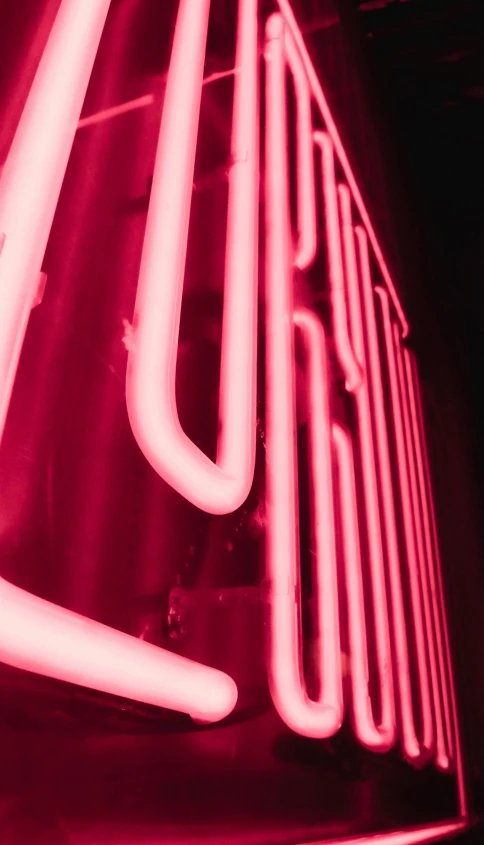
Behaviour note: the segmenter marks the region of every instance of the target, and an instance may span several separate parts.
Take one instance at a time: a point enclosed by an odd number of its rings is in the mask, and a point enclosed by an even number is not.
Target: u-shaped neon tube
[[[408,425],[405,402],[402,394],[401,369],[398,358],[387,291],[379,287],[375,288],[381,304],[383,327],[390,391],[390,396],[398,472],[398,480],[401,496],[404,537],[409,578],[410,598],[413,614],[418,675],[422,713],[422,737],[421,744],[430,757],[434,748],[434,729],[427,649],[431,647],[431,643],[426,642],[429,632],[426,625],[425,602],[422,607],[422,594],[425,590],[425,585],[422,581],[422,563],[416,532],[414,501],[411,472],[411,457],[408,440]]]
[[[6,237],[0,255],[0,432],[3,428],[24,336],[31,308],[36,297],[41,266],[87,87],[111,0],[63,0],[58,12],[41,59],[0,178],[0,232]]]
[[[208,513],[221,514],[233,511],[243,503],[251,488],[255,460],[257,311],[258,154],[258,91],[257,0],[239,0],[236,62],[229,185],[219,407],[221,427],[215,464],[183,433],[176,408],[175,381],[178,337],[192,188],[210,0],[181,0],[179,8],[168,75],[138,286],[134,322],[134,343],[128,359],[127,399],[130,422],[138,444],[155,470],[184,497]]]
[[[361,226],[356,226],[355,231],[359,262],[361,290],[364,318],[368,369],[372,403],[374,432],[378,463],[378,473],[382,494],[381,498],[382,518],[385,532],[392,614],[392,625],[396,662],[395,674],[401,723],[401,738],[403,754],[407,759],[419,763],[422,753],[416,732],[413,707],[404,602],[403,598],[393,484],[389,446],[389,436],[385,408],[374,298],[366,233]],[[349,190],[344,186],[340,186],[343,227],[348,227],[348,236],[352,226]]]
[[[361,386],[362,378],[361,364],[354,350],[349,334],[345,289],[345,279],[341,243],[334,161],[333,146],[327,133],[318,131],[314,133],[314,139],[321,151],[324,210],[328,260],[328,276],[329,280],[331,308],[336,354],[345,378],[345,387],[348,392],[356,392]]]
[[[436,596],[431,589],[431,575],[432,565],[431,558],[427,557],[428,547],[426,541],[425,518],[425,500],[421,484],[422,478],[419,472],[418,454],[420,436],[415,424],[416,420],[412,415],[411,376],[410,367],[405,365],[405,356],[397,326],[393,328],[398,373],[401,390],[403,410],[403,420],[407,444],[407,453],[409,457],[409,475],[414,515],[414,521],[418,553],[424,612],[427,634],[430,671],[435,722],[435,762],[438,768],[447,771],[450,765],[450,761],[445,744],[444,726],[441,699],[441,684],[445,685],[446,678],[441,676],[438,649],[437,630],[435,624],[439,620],[436,616],[437,607],[435,603]]]
[[[5,235],[0,263],[0,438],[3,433],[4,423],[28,317],[37,293],[40,268],[88,82],[109,6],[109,0],[63,0],[41,60],[2,174],[0,185],[0,229]],[[207,721],[215,721],[229,714],[235,705],[237,692],[234,682],[223,673],[186,659],[54,605],[0,579],[0,660],[12,666],[147,703],[178,710]]]
[[[343,202],[342,231],[347,303],[352,345],[362,368],[362,384],[354,394],[363,474],[363,486],[364,512],[367,529],[369,568],[375,625],[375,646],[381,698],[381,724],[371,732],[367,725],[360,739],[372,737],[375,749],[383,750],[392,746],[396,738],[395,704],[392,672],[388,670],[391,665],[391,650],[388,606],[385,582],[385,561],[383,548],[378,489],[378,479],[372,423],[372,413],[364,337],[365,333],[360,295],[353,229],[349,205]],[[350,199],[343,191],[343,199]]]
[[[311,94],[306,73],[297,49],[289,30],[285,27],[284,40],[287,62],[294,80],[296,96],[297,198],[298,240],[295,258],[295,265],[301,270],[306,270],[313,263],[317,248],[316,206],[315,193],[314,162],[314,151],[311,109]]]
[[[336,612],[337,605],[330,610],[333,629],[325,638],[327,651],[320,664],[326,675],[322,677],[322,695],[318,701],[309,700],[303,677],[301,632],[298,606],[300,585],[298,544],[297,448],[296,442],[293,304],[289,206],[285,88],[282,70],[284,66],[283,23],[280,15],[272,15],[267,22],[265,53],[267,97],[266,133],[266,312],[267,342],[266,365],[267,414],[266,429],[268,530],[266,551],[269,588],[270,637],[268,660],[269,685],[276,709],[289,727],[302,735],[323,738],[333,735],[340,726],[343,716],[340,651]],[[324,337],[322,329],[306,311],[299,314],[302,329],[316,343],[309,370],[318,382],[319,396],[312,391],[310,396],[313,432],[318,428],[319,446],[311,439],[312,459],[317,455],[324,462],[320,470],[324,485],[330,477],[328,449],[331,445],[320,435],[329,429],[324,393],[326,381],[324,370]],[[332,544],[332,523],[328,511],[332,501],[331,488],[321,489],[313,504],[322,511],[314,517],[329,528],[329,533],[318,530],[315,538],[330,554],[324,558],[322,548],[316,550],[319,565],[330,568],[335,559]],[[320,615],[334,595],[326,595],[318,608]],[[322,568],[320,586],[324,579]]]
[[[457,701],[455,683],[452,668],[452,658],[450,640],[447,620],[445,596],[442,575],[439,544],[432,489],[424,419],[417,366],[415,360],[410,356],[412,364],[414,393],[416,404],[422,456],[426,479],[433,545],[436,582],[442,626],[446,665],[448,672],[449,688],[448,686],[450,711],[446,715],[448,746],[451,762],[455,760],[455,768],[458,785],[459,811],[462,817],[468,817],[468,805],[463,764],[461,743],[457,713]]]

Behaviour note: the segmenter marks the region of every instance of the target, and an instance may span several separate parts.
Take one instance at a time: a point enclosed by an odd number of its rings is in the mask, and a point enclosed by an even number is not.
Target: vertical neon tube
[[[368,645],[364,604],[363,577],[361,565],[361,552],[359,540],[358,512],[355,482],[353,453],[350,435],[339,425],[333,424],[332,430],[339,484],[339,493],[347,603],[351,674],[351,681],[353,690],[352,703],[352,715],[355,734],[364,746],[382,753],[388,751],[396,740],[395,723],[376,725],[374,717],[369,687]]]
[[[349,206],[345,203],[342,232],[343,237],[345,280],[346,284],[343,292],[347,298],[352,344],[362,370],[362,383],[353,395],[356,409],[363,477],[364,510],[367,528],[369,566],[375,624],[375,642],[381,701],[381,725],[371,734],[376,747],[387,748],[393,744],[396,738],[395,702],[392,673],[388,669],[391,665],[391,646],[385,580],[385,568],[379,506],[378,485],[373,436],[369,385],[364,338],[364,330],[359,290],[354,238]],[[363,708],[359,705],[358,712],[363,712]],[[367,725],[364,733],[369,736]]]
[[[365,227],[383,278],[386,284],[401,325],[403,337],[408,334],[409,327],[396,292],[392,279],[374,231],[362,197],[331,113],[325,96],[290,4],[289,0],[276,0],[288,28],[293,38],[305,69],[313,97],[317,104],[322,118],[353,196],[363,223]]]
[[[280,15],[272,15],[267,22],[265,51],[266,71],[266,237],[267,415],[267,499],[268,527],[266,555],[269,588],[270,637],[268,667],[270,689],[276,709],[289,727],[306,736],[324,738],[336,733],[342,721],[343,711],[338,629],[331,631],[336,640],[327,644],[335,656],[322,661],[323,671],[329,665],[334,677],[322,676],[322,694],[317,702],[309,699],[303,678],[301,636],[298,599],[299,588],[297,463],[295,404],[294,343],[290,225],[288,187],[287,136],[284,76],[284,25]],[[325,402],[321,395],[311,410],[319,416],[313,420],[314,430],[326,432],[330,423],[325,417]],[[322,328],[316,330],[313,322],[305,320],[300,325],[309,329],[317,342],[319,355],[324,355],[324,338]],[[329,532],[317,532],[316,539],[327,547],[332,531],[329,513],[323,515],[323,526],[329,526]],[[312,360],[312,373],[323,378],[318,390],[324,389],[323,358],[316,355]],[[329,510],[331,493],[322,489],[314,505]],[[320,458],[326,462],[323,469],[324,481],[328,478],[327,443],[320,446]],[[330,549],[330,560],[334,560],[334,549]],[[317,559],[327,566],[329,560]],[[322,515],[315,512],[315,522]]]
[[[454,754],[450,756],[455,758],[456,773],[458,782],[459,810],[462,817],[467,817],[468,811],[460,736],[457,715],[457,705],[455,685],[452,669],[452,658],[446,611],[446,605],[441,566],[439,545],[432,490],[429,460],[427,450],[425,428],[418,372],[415,360],[410,356],[412,365],[414,393],[417,412],[423,463],[426,481],[432,533],[436,580],[442,624],[446,663],[448,672],[450,701],[450,717],[447,725],[449,748],[453,748]],[[454,741],[452,746],[452,732]]]
[[[389,447],[389,436],[386,418],[373,288],[370,267],[367,236],[363,228],[357,225],[355,232],[358,250],[368,369],[371,392],[374,430],[378,463],[378,474],[382,492],[381,503],[389,571],[394,642],[396,661],[396,679],[398,687],[403,753],[408,760],[418,760],[421,752],[415,729],[404,605],[401,578],[394,494]],[[348,187],[339,186],[343,226],[348,238],[352,237],[351,201]]]
[[[42,262],[84,99],[111,0],[62,0],[31,88],[0,178],[0,232],[6,237],[0,255],[0,433],[3,428],[30,311],[37,292]]]
[[[418,674],[420,689],[420,700],[422,711],[422,746],[428,757],[432,753],[434,744],[434,731],[430,683],[428,670],[426,636],[429,632],[425,627],[424,609],[422,603],[421,588],[424,593],[425,588],[421,581],[421,562],[416,532],[413,491],[411,476],[411,456],[408,451],[407,428],[404,400],[402,396],[399,366],[395,346],[388,294],[385,290],[377,287],[376,291],[381,303],[385,346],[387,361],[398,470],[398,478],[401,495],[404,535],[409,576],[410,597],[413,613]]]
[[[38,293],[40,269],[85,94],[109,7],[109,0],[63,0],[41,60],[2,173],[0,184],[0,231],[4,236],[0,259],[0,438],[3,433],[4,423],[29,313]],[[54,605],[0,579],[0,660],[15,667],[117,695],[191,714],[195,718],[213,722],[227,716],[236,704],[237,692],[234,682],[221,672],[186,659]]]
[[[311,95],[305,70],[294,42],[290,33],[286,27],[284,40],[287,62],[294,80],[296,97],[297,195],[298,240],[295,259],[295,265],[301,270],[307,269],[314,260],[317,248],[316,212],[314,166],[314,151],[311,110]]]
[[[345,292],[344,270],[340,234],[337,193],[335,176],[333,147],[329,136],[323,132],[315,132],[314,138],[321,151],[324,207],[325,223],[328,258],[328,268],[333,326],[337,357],[345,378],[345,385],[348,392],[357,391],[362,381],[361,364],[358,360],[349,337]]]
[[[419,507],[420,527],[423,560],[426,570],[427,597],[429,625],[432,629],[434,648],[430,653],[436,729],[436,766],[444,771],[449,769],[452,756],[452,734],[447,671],[443,638],[440,602],[436,583],[434,558],[431,533],[429,505],[427,493],[414,387],[412,366],[408,350],[401,348],[401,359],[402,379],[405,383],[407,400],[406,416],[408,421],[410,439],[413,447],[414,461],[413,481],[416,488],[415,493]],[[399,336],[396,340],[400,347]]]
[[[217,451],[217,463],[213,463],[182,431],[176,407],[175,382],[178,336],[204,64],[210,0],[181,0],[178,14],[169,69],[143,251],[134,318],[135,336],[128,363],[127,396],[129,417],[137,442],[154,469],[183,496],[205,511],[216,514],[230,513],[243,503],[252,485],[255,456],[258,188],[258,103],[257,0],[239,0],[234,96],[229,187],[219,405],[221,426]]]

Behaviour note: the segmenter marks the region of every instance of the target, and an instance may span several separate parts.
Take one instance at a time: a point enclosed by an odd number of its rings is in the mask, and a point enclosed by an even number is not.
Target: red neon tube
[[[297,124],[296,128],[297,158],[297,200],[298,240],[295,258],[295,265],[301,270],[306,270],[314,260],[317,248],[317,239],[314,164],[314,152],[311,110],[311,95],[306,72],[297,49],[290,33],[286,27],[284,31],[284,40],[287,62],[294,80],[296,95],[296,116]]]
[[[364,319],[368,372],[371,392],[374,432],[378,466],[379,482],[381,486],[381,504],[388,562],[394,639],[396,658],[396,679],[399,696],[403,754],[410,760],[418,760],[422,752],[416,735],[413,709],[405,615],[401,578],[393,483],[389,447],[389,437],[385,409],[373,290],[366,232],[358,225],[355,230],[359,261],[361,293]],[[339,186],[344,233],[352,239],[351,201],[348,189],[344,186]],[[354,248],[351,240],[349,246],[352,252]]]
[[[379,747],[383,750],[392,745],[396,737],[395,707],[392,672],[387,669],[391,664],[391,653],[388,611],[385,582],[385,568],[379,507],[378,482],[374,450],[370,397],[359,291],[353,230],[350,224],[343,227],[343,242],[346,273],[342,280],[345,285],[343,292],[347,298],[351,330],[351,341],[362,370],[362,383],[353,395],[356,409],[363,475],[364,510],[367,529],[369,565],[376,634],[375,640],[381,699],[381,724],[379,728]],[[334,182],[334,169],[326,177],[331,183],[331,193],[337,194]]]
[[[411,482],[411,456],[409,455],[404,400],[402,396],[402,385],[394,339],[388,296],[385,290],[377,287],[376,291],[381,303],[386,353],[390,386],[390,393],[398,469],[398,477],[401,495],[406,554],[409,573],[410,596],[415,626],[415,635],[423,726],[422,731],[422,745],[428,756],[433,752],[434,742],[434,732],[426,637],[430,633],[426,627],[425,608],[422,604],[422,591],[426,588],[422,582],[421,561],[417,544],[414,507]]]
[[[345,386],[348,392],[356,391],[360,387],[362,380],[361,365],[353,349],[349,335],[345,291],[344,269],[341,245],[337,194],[334,167],[334,159],[332,143],[328,135],[322,132],[315,132],[314,138],[321,151],[324,207],[328,256],[328,269],[331,303],[331,308],[337,357],[345,377]]]
[[[323,120],[350,188],[363,223],[365,227],[381,272],[386,284],[402,328],[403,337],[408,334],[409,327],[398,297],[389,271],[384,258],[347,156],[326,100],[325,96],[308,52],[301,32],[291,7],[289,0],[276,0],[297,47],[307,75],[313,96],[317,103]]]
[[[230,167],[220,385],[220,430],[215,464],[184,434],[178,418],[175,395],[175,376],[180,314],[201,95],[210,0],[180,0],[158,144],[135,309],[133,346],[128,359],[127,390],[128,413],[135,437],[151,465],[175,489],[199,508],[214,514],[230,513],[243,503],[252,485],[255,456],[256,393],[258,180],[258,93],[257,0],[239,0],[237,47]]]
[[[368,643],[364,607],[363,576],[361,564],[357,501],[355,483],[353,453],[350,434],[338,424],[333,424],[332,431],[339,486],[339,493],[343,543],[343,552],[348,612],[348,626],[352,691],[352,717],[355,734],[365,747],[382,752],[388,751],[396,739],[396,728],[394,719],[389,724],[376,725],[374,717],[369,687]]]
[[[81,109],[109,5],[109,0],[87,0],[81,4],[74,0],[64,0],[55,21],[3,170],[0,185],[0,231],[4,236],[0,259],[0,432],[1,436],[29,313],[36,299],[42,261]],[[235,705],[237,693],[234,682],[222,673],[176,655],[44,601],[0,579],[0,660],[13,666],[103,691],[189,713],[197,718],[212,722],[229,714]]]
[[[323,609],[329,610],[332,627],[326,648],[335,651],[323,658],[322,669],[332,673],[322,677],[322,695],[318,701],[309,700],[303,676],[298,593],[300,580],[298,547],[297,490],[295,424],[294,338],[287,153],[285,88],[283,79],[284,57],[284,25],[280,15],[274,15],[267,21],[265,50],[267,106],[266,125],[266,309],[267,343],[266,361],[267,401],[266,438],[267,460],[267,572],[269,583],[270,636],[268,673],[271,692],[276,709],[289,727],[302,735],[322,738],[330,736],[339,729],[343,716],[340,653],[337,619],[337,604],[332,610],[328,603],[336,598],[332,593],[323,598],[324,604],[318,606],[322,621]],[[330,515],[331,490],[320,488],[314,505],[322,511],[314,514],[316,525],[319,515],[329,531],[317,531],[316,540],[331,554],[324,559],[321,547],[316,550],[318,565],[331,566],[335,558]],[[318,353],[311,357],[310,372],[321,379],[319,389],[325,388],[323,328],[304,312],[299,316],[301,327],[311,332],[310,339],[316,342]],[[327,405],[323,398],[312,394],[313,425],[328,433]],[[329,436],[318,445],[312,438],[311,445],[323,461],[322,484],[330,482],[328,447]],[[334,583],[334,575],[329,575],[329,583]]]
[[[3,429],[24,336],[31,308],[36,298],[43,258],[90,76],[111,0],[63,0],[54,23],[31,88],[0,178],[0,233],[5,239],[0,254],[0,433]]]

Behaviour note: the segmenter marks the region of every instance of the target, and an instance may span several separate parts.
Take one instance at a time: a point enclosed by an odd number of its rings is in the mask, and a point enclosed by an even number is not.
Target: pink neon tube
[[[383,549],[378,490],[378,480],[374,448],[371,407],[362,314],[359,289],[353,229],[350,221],[346,220],[347,225],[343,225],[344,263],[346,288],[343,292],[347,298],[352,345],[362,368],[362,383],[354,393],[363,477],[363,494],[368,540],[368,557],[375,626],[375,643],[381,702],[381,725],[371,735],[375,750],[384,750],[392,745],[396,738],[395,704],[392,672],[388,669],[391,665],[391,649],[387,599],[385,581],[385,561]],[[371,736],[367,729],[365,735],[366,741]],[[359,739],[364,742],[363,733]],[[335,176],[332,170],[331,179]]]
[[[345,385],[348,392],[356,391],[360,387],[362,380],[361,365],[353,349],[349,335],[345,295],[344,271],[341,245],[337,195],[334,165],[333,147],[329,136],[323,132],[315,132],[314,137],[315,143],[321,148],[322,164],[323,192],[329,271],[329,278],[332,316],[337,357],[345,377]]]
[[[109,0],[64,0],[58,13],[31,89],[3,170],[0,185],[0,230],[5,236],[0,258],[0,433],[1,437],[29,313],[37,298],[41,264],[88,82],[109,6]],[[215,721],[229,714],[235,705],[237,692],[234,682],[222,673],[180,657],[42,600],[0,579],[0,660],[16,667],[125,697],[189,713],[200,720]]]
[[[408,334],[408,324],[399,301],[391,276],[385,261],[360,192],[323,91],[305,44],[303,37],[291,7],[289,0],[277,0],[280,9],[287,26],[293,38],[304,66],[313,96],[319,107],[321,115],[352,193],[355,202],[373,248],[375,256],[386,284],[401,325],[403,336]]]
[[[422,753],[415,730],[404,604],[403,598],[393,484],[389,447],[389,436],[385,410],[379,344],[376,323],[375,306],[366,232],[358,225],[355,230],[359,261],[361,293],[363,308],[368,369],[372,403],[374,431],[378,462],[379,481],[381,488],[381,505],[386,544],[392,612],[394,642],[396,661],[396,681],[398,686],[403,755],[409,760],[418,761]],[[344,236],[352,239],[351,198],[346,186],[339,186]],[[350,242],[350,250],[354,249]]]
[[[3,428],[22,344],[32,304],[36,296],[41,266],[87,87],[111,0],[63,0],[54,23],[31,88],[0,178],[0,232],[6,237],[0,256],[0,433]]]
[[[434,625],[436,619],[429,582],[431,562],[426,556],[426,547],[424,542],[423,503],[420,493],[416,460],[416,450],[418,446],[418,432],[412,425],[411,408],[402,346],[398,327],[394,324],[393,331],[399,380],[402,399],[403,421],[407,445],[410,486],[414,516],[424,613],[427,635],[428,651],[434,711],[436,741],[435,746],[435,762],[437,767],[445,771],[449,770],[450,762],[445,743],[445,735],[440,688],[443,679],[445,685],[445,678],[441,678],[439,671],[438,650]]]
[[[420,689],[420,700],[422,711],[422,745],[428,757],[432,753],[434,744],[434,730],[426,637],[430,634],[425,625],[425,597],[422,604],[422,594],[425,595],[425,585],[422,581],[422,562],[417,541],[412,483],[411,455],[408,448],[406,408],[402,394],[401,374],[395,346],[388,294],[384,289],[377,287],[376,291],[381,302],[384,336],[389,379],[399,484],[402,504],[402,512],[406,554],[409,576],[410,597],[413,613],[418,674]],[[428,643],[430,651],[433,644]]]
[[[394,719],[390,725],[377,726],[374,719],[369,688],[368,644],[364,606],[363,577],[361,565],[357,503],[354,472],[353,454],[350,435],[341,426],[334,424],[332,430],[338,474],[346,589],[347,597],[351,675],[353,692],[352,699],[352,715],[355,734],[365,747],[382,752],[388,751],[396,739],[396,731]]]
[[[0,660],[13,666],[98,690],[143,702],[188,713],[195,718],[207,721],[217,721],[230,713],[235,705],[238,692],[233,681],[223,673],[174,654],[57,606],[30,594],[0,579]]]
[[[298,241],[295,259],[295,265],[301,270],[305,270],[313,263],[317,248],[316,212],[314,168],[314,152],[311,111],[311,96],[307,76],[299,54],[290,33],[286,27],[284,37],[287,62],[293,76],[296,94],[297,172],[297,195]]]
[[[422,445],[422,434],[420,430],[415,387],[415,374],[409,349],[402,349],[408,395],[410,419],[415,453],[416,467],[422,511],[423,528],[425,543],[425,553],[428,569],[428,576],[430,584],[430,610],[433,614],[438,666],[438,676],[435,680],[434,691],[434,705],[436,713],[437,730],[436,735],[436,761],[439,768],[444,769],[450,766],[453,756],[453,732],[449,689],[450,681],[450,668],[447,664],[443,628],[443,609],[437,583],[436,564],[433,546],[430,507]]]
[[[338,607],[329,608],[334,595],[325,596],[318,609],[320,614],[327,608],[334,627],[325,639],[327,649],[335,649],[333,658],[322,658],[321,669],[333,672],[333,677],[322,676],[322,697],[317,701],[309,700],[303,676],[301,635],[298,601],[299,585],[297,463],[295,403],[294,342],[288,177],[285,89],[282,70],[284,65],[284,26],[280,16],[272,15],[267,22],[265,51],[266,71],[266,233],[267,419],[266,423],[268,532],[266,554],[269,586],[270,637],[268,667],[269,682],[274,704],[282,719],[295,731],[306,736],[323,738],[334,734],[340,726],[343,716],[340,651],[336,612]],[[318,530],[315,538],[330,555],[322,556],[323,548],[316,548],[318,566],[322,565],[320,587],[327,578],[335,558],[331,515],[331,486],[325,491],[322,485],[330,480],[329,443],[320,432],[328,432],[327,404],[323,394],[311,391],[312,431],[318,431],[319,445],[311,439],[312,459],[318,454],[321,461],[319,495],[314,498],[315,508],[321,508],[321,513],[314,513],[314,523],[329,527],[329,532]],[[303,312],[301,325],[316,343],[317,351],[310,363],[311,374],[319,379],[319,391],[325,390],[323,327],[317,327],[313,316]],[[330,575],[327,583],[333,583],[335,575]]]
[[[446,661],[448,672],[451,713],[451,721],[448,725],[448,741],[452,736],[452,728],[453,726],[455,766],[458,783],[459,804],[461,816],[466,817],[468,812],[463,765],[457,714],[457,707],[455,686],[453,676],[450,642],[445,607],[446,607],[442,576],[439,546],[433,499],[429,461],[427,451],[424,420],[417,367],[415,360],[410,356],[412,364],[414,394],[418,419],[422,459],[427,483],[427,492],[431,523],[437,588],[441,617]]]
[[[236,65],[229,186],[219,410],[221,427],[215,464],[183,433],[176,408],[175,381],[179,325],[206,42],[210,0],[180,0],[168,77],[145,236],[134,319],[134,344],[128,360],[127,391],[128,410],[133,431],[142,451],[155,470],[184,497],[205,511],[216,514],[230,513],[243,503],[251,487],[255,459],[258,184],[258,107],[257,0],[239,0]]]

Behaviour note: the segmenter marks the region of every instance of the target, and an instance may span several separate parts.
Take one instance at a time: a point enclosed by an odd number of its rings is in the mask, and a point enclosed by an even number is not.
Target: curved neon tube
[[[435,560],[433,547],[429,501],[422,447],[422,435],[420,431],[414,380],[415,375],[409,350],[404,348],[402,350],[408,396],[410,421],[415,452],[416,469],[422,510],[422,524],[425,546],[425,557],[428,569],[429,589],[429,613],[433,615],[436,649],[436,658],[437,664],[433,681],[434,706],[436,715],[436,766],[443,770],[449,770],[453,756],[453,737],[449,683],[449,668],[446,663],[446,653],[445,649],[442,618],[443,614],[437,582]]]
[[[175,381],[178,337],[195,156],[210,0],[182,0],[179,8],[167,82],[137,294],[134,323],[134,343],[128,359],[127,390],[128,411],[133,432],[145,456],[157,472],[183,496],[202,509],[213,514],[229,513],[241,505],[247,496],[252,483],[255,459],[257,304],[258,159],[257,0],[239,0],[236,64],[229,187],[219,405],[221,426],[215,464],[183,433],[176,408]]]
[[[0,431],[2,431],[9,403],[21,348],[31,308],[36,297],[41,266],[86,91],[111,0],[63,0],[58,12],[41,59],[0,178],[0,230],[6,237],[0,256]]]
[[[403,598],[393,484],[389,446],[389,435],[386,417],[373,289],[366,232],[358,225],[355,230],[359,261],[361,290],[364,318],[368,369],[372,402],[374,431],[378,462],[378,471],[382,494],[381,499],[382,514],[385,534],[391,598],[393,629],[396,664],[395,674],[399,693],[399,706],[401,721],[401,738],[403,754],[410,761],[419,762],[422,752],[416,733],[413,707],[404,602]],[[339,187],[344,231],[350,232],[352,226],[350,193],[344,185]]]
[[[354,395],[363,475],[363,496],[367,530],[369,566],[375,625],[375,642],[381,701],[381,722],[377,731],[372,734],[375,749],[383,750],[392,746],[396,738],[395,702],[392,673],[389,669],[391,665],[391,651],[388,609],[385,582],[385,561],[383,549],[377,474],[372,424],[372,414],[364,337],[365,329],[363,323],[353,229],[351,222],[350,208],[343,204],[343,235],[344,263],[349,322],[353,347],[362,368],[363,382]],[[367,730],[365,736],[368,740],[369,734]],[[360,738],[363,743],[363,733]]]
[[[197,719],[216,721],[225,717],[232,711],[237,699],[237,688],[231,678],[221,672],[177,655],[38,598],[0,579],[0,660],[13,666],[112,694],[187,713]]]
[[[430,469],[426,443],[424,419],[416,361],[410,356],[412,363],[414,394],[415,398],[425,474],[427,486],[434,554],[435,572],[441,617],[446,663],[448,671],[450,703],[450,718],[448,724],[448,736],[452,737],[452,727],[454,739],[454,755],[450,756],[454,758],[458,785],[459,808],[462,816],[467,817],[468,811],[460,736],[457,715],[457,706],[455,684],[452,669],[452,660],[447,618],[445,610],[446,606],[442,575],[439,546],[431,482]]]
[[[313,263],[317,248],[316,204],[315,195],[314,162],[314,152],[311,111],[311,96],[307,76],[302,62],[289,30],[285,27],[284,40],[287,62],[293,76],[296,94],[297,170],[297,202],[298,240],[295,259],[295,265],[301,270],[306,270]]]
[[[346,591],[348,608],[348,624],[352,690],[352,717],[355,734],[365,747],[381,752],[389,751],[396,739],[396,729],[394,719],[390,725],[377,726],[374,719],[369,687],[368,645],[364,605],[363,578],[361,564],[361,552],[359,540],[358,513],[351,439],[347,431],[337,424],[333,424],[332,432],[339,482],[339,490]]]
[[[333,149],[332,143],[327,133],[318,131],[314,133],[314,141],[321,149],[324,208],[328,257],[328,269],[334,337],[337,357],[345,377],[345,385],[348,392],[355,392],[361,387],[362,379],[361,363],[358,359],[353,348],[349,335],[345,293],[345,279],[341,244]]]
[[[272,15],[267,22],[265,52],[267,97],[266,134],[266,250],[267,400],[266,442],[267,466],[267,498],[268,526],[266,555],[269,587],[270,638],[268,661],[269,684],[276,709],[289,727],[302,735],[323,738],[333,735],[339,728],[343,718],[339,640],[327,645],[337,649],[333,671],[338,673],[338,679],[322,677],[323,697],[318,701],[309,700],[303,678],[298,597],[299,577],[298,566],[297,474],[296,470],[294,342],[288,177],[285,89],[283,77],[284,57],[283,43],[284,27],[280,15]],[[322,491],[322,497],[314,501],[316,505],[329,507],[330,491]],[[312,421],[327,430],[328,422],[325,418]],[[323,359],[313,360],[314,372],[323,366]],[[327,544],[330,538],[318,531],[317,539]],[[324,400],[320,400],[318,407],[313,409],[324,415]],[[323,460],[328,446],[323,443],[321,449]],[[323,345],[322,331],[316,338]],[[326,480],[328,468],[325,464],[323,471]],[[323,525],[327,524],[328,515],[324,514]],[[332,691],[330,700],[324,693]]]
[[[109,6],[109,0],[63,0],[50,34],[3,170],[0,185],[0,230],[5,233],[0,259],[0,438],[3,433],[4,423],[29,313],[38,295],[40,269],[86,90]],[[0,579],[0,660],[16,667],[147,703],[180,710],[200,719],[213,722],[229,714],[235,705],[237,692],[234,682],[222,673],[178,656],[49,603]]]
[[[402,333],[404,337],[408,334],[409,327],[394,286],[393,282],[356,181],[319,80],[305,44],[304,39],[291,7],[289,0],[277,0],[280,10],[293,38],[304,66],[313,96],[319,108],[323,120],[350,188],[363,223],[365,227],[375,255],[402,328]]]
[[[376,286],[375,290],[380,300],[382,312],[384,338],[388,370],[390,393],[398,470],[398,482],[400,487],[406,556],[409,574],[410,597],[415,627],[415,640],[422,713],[422,737],[421,744],[430,757],[434,746],[434,731],[430,683],[428,669],[426,636],[429,632],[425,625],[425,602],[423,609],[421,590],[425,591],[425,585],[421,581],[422,574],[421,569],[422,563],[417,542],[411,472],[411,456],[409,449],[405,402],[402,393],[401,373],[396,349],[388,295],[385,289]]]

